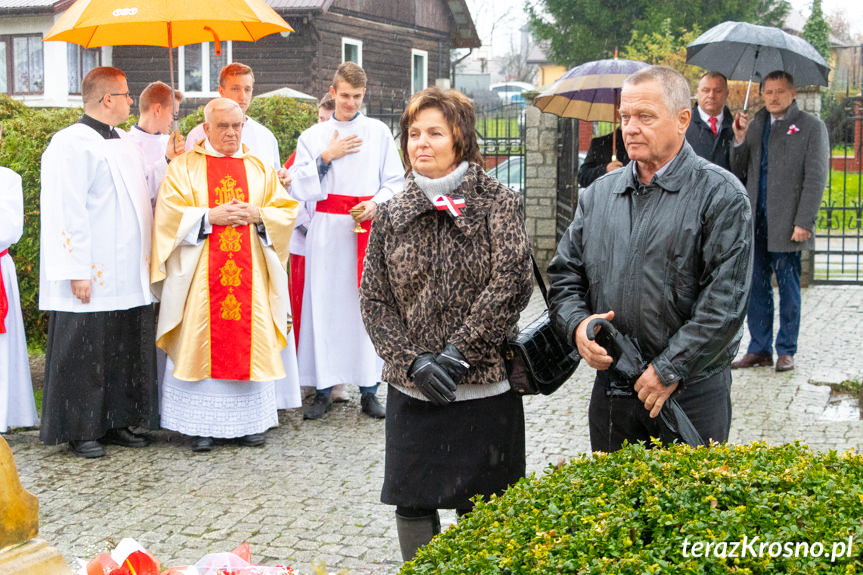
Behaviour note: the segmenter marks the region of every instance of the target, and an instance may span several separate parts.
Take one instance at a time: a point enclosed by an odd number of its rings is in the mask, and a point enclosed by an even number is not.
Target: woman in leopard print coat
[[[378,353],[385,361],[383,378],[389,385],[386,420],[386,460],[382,502],[396,505],[396,520],[403,557],[407,560],[439,530],[438,508],[469,512],[473,495],[499,493],[525,474],[524,422],[521,397],[510,390],[500,349],[506,335],[514,331],[521,310],[527,305],[532,287],[530,252],[520,197],[484,172],[475,133],[475,117],[471,101],[457,92],[430,88],[414,95],[401,119],[401,142],[407,173],[404,191],[379,207],[369,240],[360,293],[363,320]]]

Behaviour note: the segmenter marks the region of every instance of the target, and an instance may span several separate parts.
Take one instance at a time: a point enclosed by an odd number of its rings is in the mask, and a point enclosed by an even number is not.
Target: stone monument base
[[[10,547],[0,551],[0,575],[74,575],[67,565],[60,552],[41,539],[33,539],[28,542]]]

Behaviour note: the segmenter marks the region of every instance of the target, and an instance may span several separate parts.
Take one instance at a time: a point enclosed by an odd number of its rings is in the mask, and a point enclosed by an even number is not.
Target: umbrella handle
[[[173,132],[178,134],[178,120],[179,112],[175,104],[174,68],[172,35],[172,24],[169,20],[167,24],[168,47],[169,53],[169,69],[171,90],[172,116],[173,119],[172,124]]]
[[[747,113],[748,109],[748,105],[750,92],[752,81],[756,73],[757,63],[760,51],[760,46],[757,46],[755,54],[753,64],[753,68],[750,76],[745,99],[743,110],[744,113]]]

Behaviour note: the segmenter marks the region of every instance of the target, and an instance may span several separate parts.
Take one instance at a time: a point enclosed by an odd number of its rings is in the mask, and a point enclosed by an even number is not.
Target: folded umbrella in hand
[[[594,340],[606,350],[613,360],[610,369],[620,375],[631,387],[648,366],[648,362],[645,361],[637,344],[633,339],[616,329],[610,321],[600,318],[595,318],[587,325],[587,336],[589,340]],[[673,434],[678,436],[687,444],[694,447],[706,444],[674,396],[670,396],[665,402],[660,412],[660,417],[665,425]]]

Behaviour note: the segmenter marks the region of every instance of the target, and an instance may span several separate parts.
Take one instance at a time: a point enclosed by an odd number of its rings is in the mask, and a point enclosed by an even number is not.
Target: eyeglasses
[[[116,96],[124,96],[129,99],[134,100],[130,95],[129,91],[122,93],[109,93],[105,95]],[[102,96],[99,100],[98,102],[100,103],[104,100],[105,96]]]

